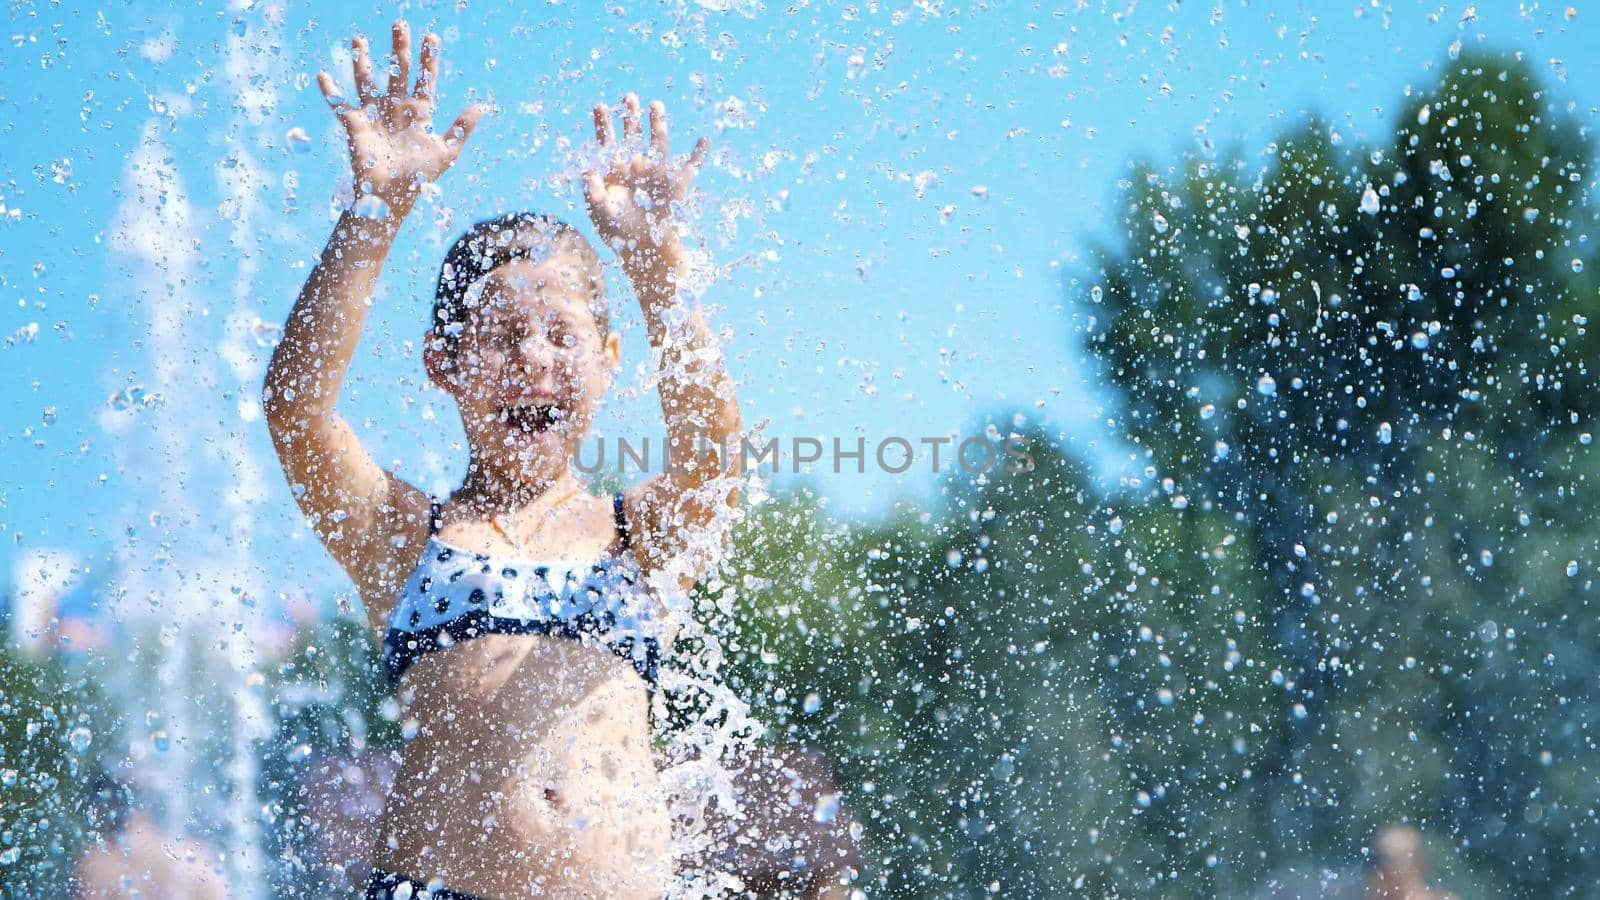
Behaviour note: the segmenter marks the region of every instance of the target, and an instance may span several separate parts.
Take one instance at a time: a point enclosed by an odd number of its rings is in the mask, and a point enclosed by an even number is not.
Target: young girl
[[[670,824],[649,742],[649,705],[659,660],[673,638],[659,593],[688,590],[720,546],[718,507],[737,503],[737,460],[674,458],[672,466],[615,497],[595,498],[570,464],[620,366],[620,339],[609,326],[599,258],[586,240],[565,224],[537,215],[514,215],[475,224],[451,249],[440,272],[433,325],[424,337],[428,378],[456,401],[471,453],[464,482],[441,502],[379,467],[335,408],[339,390],[357,343],[376,279],[398,229],[424,186],[451,166],[484,110],[469,107],[443,135],[430,131],[440,52],[437,36],[424,36],[415,88],[408,95],[410,36],[402,21],[393,28],[393,57],[386,89],[375,83],[366,41],[353,40],[357,104],[343,101],[326,72],[318,83],[346,130],[359,200],[341,219],[291,312],[265,379],[264,402],[272,437],[298,504],[329,551],[357,585],[405,709],[408,739],[394,789],[386,803],[368,896],[502,897],[661,896],[671,875]],[[736,399],[701,313],[682,310],[676,284],[688,274],[686,255],[668,216],[684,200],[708,147],[703,138],[681,166],[670,161],[664,108],[652,102],[646,145],[638,99],[624,98],[622,141],[615,140],[607,108],[594,108],[596,134],[607,163],[584,177],[591,219],[637,290],[651,347],[662,354],[660,392],[669,443],[685,447],[708,438],[721,448],[742,428]]]

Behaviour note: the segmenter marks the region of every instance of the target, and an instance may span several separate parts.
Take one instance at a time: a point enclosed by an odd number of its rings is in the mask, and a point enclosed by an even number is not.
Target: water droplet
[[[146,400],[146,391],[141,385],[132,385],[123,388],[112,395],[108,400],[108,405],[112,408],[119,411],[125,411],[144,404]]]
[[[805,714],[814,714],[820,709],[821,703],[820,697],[817,693],[813,692],[807,694],[803,701],[802,709]]]
[[[1574,258],[1571,262],[1571,268],[1574,273],[1580,273],[1584,271],[1584,264],[1582,260],[1578,258]]]
[[[1359,206],[1361,212],[1368,215],[1376,215],[1381,209],[1381,205],[1379,196],[1377,192],[1370,184],[1364,191]]]
[[[841,794],[836,792],[821,795],[817,798],[812,817],[815,822],[827,824],[835,821],[841,806]]]
[[[92,731],[88,727],[79,726],[71,731],[68,738],[69,744],[74,751],[80,753],[86,750],[89,746],[93,737]]]
[[[1200,410],[1200,418],[1203,420],[1209,420],[1215,415],[1215,406],[1209,403],[1202,406]]]
[[[1269,374],[1263,374],[1258,379],[1256,388],[1258,393],[1263,396],[1270,397],[1275,396],[1277,388],[1275,379]]]
[[[1380,444],[1389,445],[1392,441],[1393,434],[1391,424],[1387,422],[1381,422],[1378,429],[1377,437]]]
[[[1492,551],[1486,548],[1480,551],[1480,562],[1483,567],[1492,567],[1494,563],[1494,556]]]
[[[1565,571],[1566,575],[1570,578],[1574,577],[1578,574],[1579,568],[1577,561],[1573,560],[1567,563]]]
[[[1153,214],[1153,227],[1157,234],[1163,234],[1167,232],[1170,226],[1167,220],[1159,213]]]
[[[1430,344],[1430,338],[1425,332],[1417,331],[1411,336],[1411,343],[1413,348],[1419,350],[1427,349]]]

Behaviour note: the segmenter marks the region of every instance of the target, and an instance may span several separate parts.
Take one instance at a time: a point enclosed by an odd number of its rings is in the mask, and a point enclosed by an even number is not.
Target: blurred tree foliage
[[[1327,850],[1354,853],[1374,823],[1404,817],[1449,835],[1466,859],[1513,889],[1545,896],[1590,883],[1596,787],[1572,776],[1594,762],[1576,687],[1586,683],[1596,621],[1589,609],[1597,531],[1586,496],[1596,389],[1586,317],[1593,305],[1589,156],[1578,126],[1517,59],[1468,54],[1447,64],[1436,87],[1402,104],[1391,145],[1346,150],[1328,125],[1314,122],[1276,142],[1269,167],[1258,173],[1237,162],[1189,161],[1173,179],[1144,168],[1129,183],[1121,228],[1129,244],[1102,252],[1102,279],[1091,291],[1087,345],[1126,402],[1122,431],[1189,502],[1185,515],[1219,516],[1247,535],[1258,584],[1245,613],[1260,620],[1282,660],[1282,687],[1252,782],[1264,817],[1269,858]],[[1223,862],[1249,868],[1256,848],[1237,847]]]
[[[32,660],[8,648],[0,651],[0,895],[11,897],[69,896],[70,882],[78,850],[95,836],[88,795],[97,774],[96,766],[114,729],[90,672],[70,669],[54,656]]]
[[[1595,382],[1587,320],[1596,298],[1587,146],[1578,125],[1520,59],[1469,53],[1447,62],[1436,85],[1401,102],[1390,141],[1363,148],[1316,120],[1279,137],[1260,166],[1242,158],[1187,159],[1173,171],[1137,168],[1080,306],[1082,343],[1119,398],[1118,433],[1136,447],[1135,468],[1116,490],[1101,490],[1059,442],[1015,419],[1037,463],[1030,472],[948,482],[944,506],[859,529],[840,528],[806,495],[765,506],[740,531],[733,572],[701,607],[728,643],[732,682],[786,738],[820,746],[834,758],[864,836],[871,892],[900,896],[1242,896],[1309,875],[1358,893],[1364,847],[1381,824],[1408,820],[1453,851],[1434,861],[1459,896],[1585,894],[1599,874],[1593,667],[1600,623],[1591,601],[1600,530],[1590,510]]]

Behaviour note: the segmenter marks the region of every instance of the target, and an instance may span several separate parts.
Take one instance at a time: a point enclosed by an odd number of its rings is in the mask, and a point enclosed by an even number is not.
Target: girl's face
[[[596,300],[582,259],[569,251],[557,251],[541,261],[516,261],[493,269],[485,278],[477,305],[469,309],[451,367],[448,352],[429,348],[424,355],[431,379],[455,396],[469,441],[479,459],[508,466],[570,457],[589,428],[620,364],[620,339],[615,333],[603,340],[589,305]]]

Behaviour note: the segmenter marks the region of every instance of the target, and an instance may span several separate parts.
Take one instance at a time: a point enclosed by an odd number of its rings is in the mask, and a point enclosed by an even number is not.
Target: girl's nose
[[[519,369],[530,379],[561,371],[567,371],[571,364],[568,350],[553,343],[537,338],[531,338],[519,343],[517,364]]]

